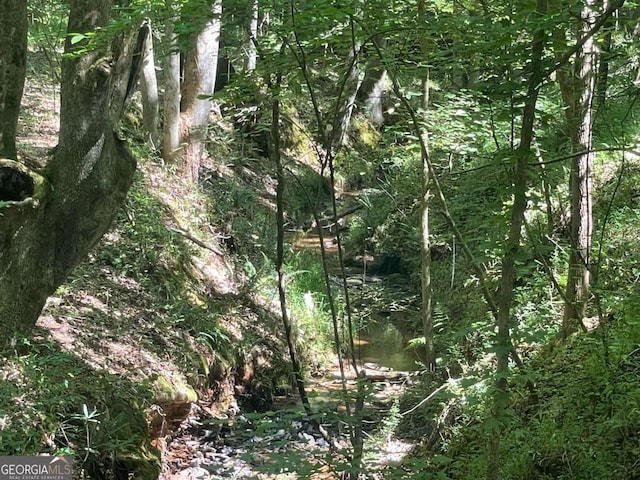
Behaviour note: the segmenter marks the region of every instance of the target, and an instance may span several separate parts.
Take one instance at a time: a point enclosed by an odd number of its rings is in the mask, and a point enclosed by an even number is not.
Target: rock
[[[142,480],[157,480],[160,474],[161,468],[161,464],[159,452],[152,448],[147,448],[143,445],[139,446],[133,446],[127,451],[120,451],[115,454],[114,463],[114,478],[119,479],[130,478],[134,478]]]
[[[164,437],[170,425],[177,425],[186,419],[191,409],[192,404],[198,400],[198,395],[192,387],[179,380],[169,381],[165,376],[159,376],[154,383],[152,389],[155,395],[155,400],[156,406],[148,412],[151,437],[152,440]]]
[[[405,274],[406,270],[404,263],[401,257],[396,255],[383,255],[376,259],[368,266],[367,271],[368,274],[388,275],[395,274]]]
[[[191,467],[177,473],[176,478],[182,480],[202,480],[210,478],[210,472],[202,467]]]
[[[155,382],[152,388],[155,394],[156,402],[161,405],[192,403],[198,401],[198,396],[194,389],[184,382],[178,379],[174,379],[170,382],[165,376],[159,376]]]
[[[302,440],[310,444],[315,444],[316,440],[314,436],[309,434],[310,433],[302,432],[298,432],[298,437]]]
[[[268,461],[268,457],[261,453],[255,452],[250,454],[250,463],[253,465],[258,466],[263,465]]]

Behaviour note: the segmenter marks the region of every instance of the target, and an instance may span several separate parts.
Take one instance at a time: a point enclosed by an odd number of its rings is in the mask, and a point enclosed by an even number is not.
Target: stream
[[[220,418],[208,414],[206,405],[194,404],[190,415],[170,442],[165,457],[162,479],[196,480],[238,478],[265,480],[301,479],[328,480],[343,478],[339,471],[348,468],[350,449],[344,424],[350,420],[341,399],[343,385],[335,365],[323,378],[308,379],[308,390],[313,410],[319,412],[318,422],[329,431],[326,436],[305,417],[295,397],[274,398],[274,410],[263,414],[238,413]],[[363,265],[350,265],[346,271],[355,325],[362,325],[354,339],[356,356],[369,379],[369,391],[364,406],[365,451],[376,458],[374,464],[367,465],[377,470],[387,464],[400,462],[412,446],[399,441],[390,433],[376,434],[394,402],[411,382],[411,373],[421,370],[415,352],[407,348],[410,338],[421,334],[411,331],[419,314],[419,303],[407,278],[399,274],[367,274],[365,260]],[[335,282],[338,273],[336,239],[328,234],[324,241],[331,264],[331,275]],[[319,250],[318,235],[308,233],[301,237],[293,238],[294,248]],[[349,368],[347,386],[350,392],[356,391],[354,374]],[[383,479],[379,471],[365,478]]]
[[[411,339],[423,334],[411,327],[419,324],[420,307],[418,297],[413,291],[408,279],[401,274],[392,272],[371,274],[367,272],[368,265],[381,265],[381,259],[369,256],[364,260],[360,257],[348,260],[349,266],[345,267],[345,271],[349,288],[354,322],[362,325],[354,339],[356,358],[363,363],[369,363],[399,371],[411,372],[420,370],[419,358],[412,349],[407,348]],[[323,236],[331,275],[337,283],[341,284],[336,242],[334,233],[328,232]],[[320,242],[318,234],[307,232],[303,237],[292,238],[294,249],[304,249],[319,252]]]
[[[359,331],[358,337],[355,339],[356,347],[356,357],[363,363],[371,363],[375,364],[398,371],[407,371],[405,372],[418,371],[420,368],[420,364],[416,363],[419,359],[413,351],[407,348],[408,342],[406,336],[402,334],[398,328],[387,320],[380,322],[372,322]]]

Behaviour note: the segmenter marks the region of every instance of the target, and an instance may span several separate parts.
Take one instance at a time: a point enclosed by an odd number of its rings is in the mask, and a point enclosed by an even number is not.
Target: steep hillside
[[[268,384],[289,374],[285,345],[279,333],[279,317],[270,301],[257,296],[246,271],[250,262],[247,243],[235,237],[216,212],[229,211],[229,205],[219,208],[225,194],[240,187],[234,171],[225,167],[224,172],[211,172],[216,184],[193,189],[181,181],[180,173],[160,164],[154,154],[133,139],[140,167],[125,206],[108,234],[49,300],[32,338],[23,339],[0,369],[0,454],[72,453],[79,462],[79,475],[94,478],[122,478],[135,471],[137,478],[157,478],[160,471],[160,455],[166,448],[166,443],[193,408],[206,409],[209,417],[238,411],[236,396],[250,406],[271,401],[257,383]],[[45,165],[47,150],[55,146],[57,93],[42,84],[31,85],[26,94],[20,147],[23,158],[34,165]],[[250,194],[263,197],[261,210],[252,204],[253,215],[271,216],[270,193],[264,185]],[[251,171],[237,164],[238,170]]]

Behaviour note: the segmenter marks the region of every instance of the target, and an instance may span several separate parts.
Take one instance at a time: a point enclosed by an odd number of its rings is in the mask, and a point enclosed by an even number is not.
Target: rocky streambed
[[[275,397],[273,410],[262,413],[241,412],[232,407],[224,416],[215,412],[203,402],[194,403],[186,420],[167,438],[162,479],[219,479],[240,478],[266,480],[271,479],[340,479],[349,467],[351,453],[348,426],[353,421],[343,400],[343,387],[337,370],[322,379],[316,379],[308,386],[314,417],[309,419],[294,396]],[[369,364],[365,370],[369,379],[365,380],[368,392],[363,410],[363,428],[365,432],[365,449],[369,456],[365,466],[370,473],[366,478],[381,478],[385,465],[401,462],[411,446],[396,439],[390,429],[385,430],[384,425],[394,413],[395,403],[415,375]],[[355,379],[351,373],[346,386],[348,391],[356,391]],[[350,401],[351,413],[355,405]]]

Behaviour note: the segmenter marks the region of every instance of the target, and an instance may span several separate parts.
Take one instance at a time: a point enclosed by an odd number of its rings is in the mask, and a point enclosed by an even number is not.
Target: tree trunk
[[[361,44],[352,36],[348,60],[345,63],[346,68],[344,74],[339,77],[343,80],[338,86],[329,138],[331,143],[328,157],[330,156],[335,157],[340,148],[348,144],[348,134],[355,105],[356,97],[361,84],[360,75],[360,71],[358,65],[358,57],[359,56]],[[351,28],[354,29],[354,15],[350,15]]]
[[[251,13],[251,17],[249,26],[247,50],[246,67],[247,71],[251,71],[255,70],[257,63],[257,51],[256,44],[258,32],[259,8],[259,0],[252,0]]]
[[[143,126],[149,135],[149,139],[154,148],[156,147],[159,139],[159,127],[160,123],[159,118],[158,88],[155,67],[153,44],[153,31],[150,23],[147,22],[142,28],[148,29],[142,53],[142,65],[140,81],[143,113]]]
[[[382,127],[385,121],[383,103],[383,98],[387,85],[388,80],[387,73],[382,61],[378,58],[374,58],[369,60],[368,64],[356,95],[356,100],[360,105],[364,105],[370,119],[371,123],[377,127]],[[387,41],[382,34],[376,34],[370,39],[378,50],[384,51],[387,46]],[[421,42],[421,48],[426,44]]]
[[[16,133],[26,70],[27,36],[28,27],[27,14],[27,1],[0,0],[0,31],[3,37],[0,43],[0,158],[5,158],[17,159],[16,142]]]
[[[528,186],[528,165],[531,160],[531,146],[533,141],[536,106],[540,85],[543,79],[542,62],[546,33],[541,26],[534,33],[531,49],[531,72],[523,111],[520,138],[513,179],[513,203],[511,209],[508,237],[505,244],[501,270],[501,277],[497,300],[497,332],[495,342],[495,349],[497,360],[492,416],[497,425],[489,433],[487,468],[487,480],[500,480],[500,441],[506,418],[506,413],[509,406],[508,380],[509,374],[509,359],[512,350],[511,335],[511,314],[514,287],[516,282],[516,260],[520,254],[522,234],[527,204],[526,194]],[[536,16],[543,17],[547,11],[547,0],[536,0]],[[542,18],[539,25],[546,25]]]
[[[59,144],[42,177],[33,172],[8,164],[0,171],[0,175],[10,176],[17,193],[5,206],[0,217],[0,305],[0,340],[5,344],[17,335],[26,333],[35,323],[46,300],[107,230],[125,198],[135,170],[135,160],[114,132],[116,121],[121,116],[131,61],[132,42],[117,36],[111,43],[111,50],[98,46],[95,50],[64,58],[62,66],[61,104]],[[108,23],[111,6],[110,0],[72,0],[67,32],[93,32]],[[69,38],[64,49],[68,52],[84,44],[71,45]]]
[[[163,159],[166,163],[171,163],[175,161],[178,155],[178,151],[180,144],[180,104],[181,100],[180,95],[180,55],[178,51],[177,36],[174,31],[175,22],[177,18],[177,13],[171,0],[167,0],[166,4],[168,9],[173,13],[166,20],[165,37],[170,49],[164,60],[164,79],[165,83],[164,100],[163,137],[162,155]]]
[[[566,121],[573,152],[585,152],[573,156],[570,177],[570,253],[563,320],[560,337],[565,338],[581,326],[585,315],[590,292],[590,252],[592,232],[592,199],[590,169],[595,155],[592,151],[592,120],[595,79],[596,48],[594,39],[591,35],[576,54],[571,70],[560,69],[557,76],[565,106]],[[592,28],[595,21],[594,1],[586,2],[581,15],[582,24],[577,37],[578,42]]]
[[[611,58],[612,36],[612,32],[615,26],[614,17],[612,14],[607,20],[603,27],[604,33],[600,45],[600,52],[598,66],[598,71],[596,76],[595,95],[595,99],[594,103],[596,108],[600,109],[605,107],[606,98],[609,81],[609,67]],[[609,0],[603,2],[605,7],[609,7]]]
[[[425,341],[425,365],[429,372],[434,372],[436,364],[436,357],[433,332],[432,298],[431,275],[431,262],[430,239],[429,216],[429,205],[430,199],[428,153],[426,157],[423,153],[422,162],[422,193],[420,205],[421,215],[421,312],[423,324],[423,330]]]
[[[433,331],[431,271],[430,228],[429,224],[430,182],[428,139],[428,133],[425,127],[422,134],[423,138],[421,151],[422,163],[422,187],[420,207],[421,219],[421,309],[423,324],[423,330],[425,338],[425,364],[429,372],[435,372],[436,358]],[[421,105],[425,118],[429,102],[429,79],[426,75],[421,81],[422,92]],[[424,0],[419,0],[418,5],[418,17],[421,22],[426,22],[426,8]],[[425,60],[428,54],[428,48],[426,38],[420,41],[421,54]]]
[[[385,92],[387,80],[386,70],[380,65],[375,65],[366,69],[361,85],[356,96],[356,100],[360,103],[365,105],[370,121],[374,126],[379,127],[383,126],[385,121],[383,104],[382,100]]]
[[[213,16],[206,24],[202,31],[192,37],[186,56],[182,94],[182,142],[186,144],[183,163],[189,177],[194,183],[198,182],[206,137],[206,133],[211,107],[211,100],[200,96],[212,95],[214,91],[217,68],[221,28],[222,0],[217,0],[213,3],[212,12]]]
[[[274,85],[271,85],[272,95],[272,118],[270,131],[271,143],[270,156],[275,165],[277,182],[276,189],[276,221],[277,225],[276,262],[279,298],[281,309],[281,315],[292,366],[293,373],[300,398],[306,412],[310,418],[312,414],[309,400],[306,392],[305,385],[297,354],[292,323],[287,309],[285,271],[285,208],[284,203],[285,181],[284,169],[280,147],[280,89],[281,75],[279,75]]]
[[[436,357],[433,333],[431,270],[430,232],[429,221],[430,186],[429,187],[430,176],[427,153],[427,157],[423,156],[422,165],[422,185],[421,212],[421,309],[423,324],[423,330],[425,338],[425,364],[429,372],[434,372],[436,364]],[[424,143],[427,144],[426,138]]]
[[[359,69],[357,65],[357,45],[352,45],[352,49],[347,63],[348,69],[345,73],[344,78],[344,83],[340,86],[338,94],[340,95],[336,100],[335,114],[334,115],[332,129],[333,150],[336,152],[343,146],[348,144],[348,133],[354,108],[356,96],[360,85],[359,76]]]

